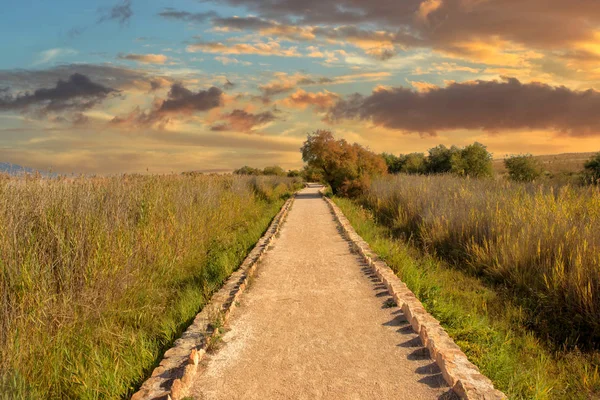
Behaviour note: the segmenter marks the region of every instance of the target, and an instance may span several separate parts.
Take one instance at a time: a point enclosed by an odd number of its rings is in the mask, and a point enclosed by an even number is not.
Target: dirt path
[[[440,373],[397,307],[388,307],[391,298],[384,287],[370,275],[370,270],[351,252],[348,244],[339,234],[333,216],[324,200],[319,197],[317,188],[304,189],[296,199],[273,249],[267,253],[249,290],[242,297],[241,305],[232,314],[229,329],[223,336],[223,344],[217,352],[206,358],[193,386],[192,396],[196,399],[433,399],[451,397]]]

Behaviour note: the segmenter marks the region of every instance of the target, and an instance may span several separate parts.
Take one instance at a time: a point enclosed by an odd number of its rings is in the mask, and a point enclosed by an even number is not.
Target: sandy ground
[[[206,358],[193,385],[192,396],[196,399],[421,399],[454,398],[420,341],[397,307],[389,307],[390,295],[360,259],[350,251],[349,244],[340,236],[334,218],[324,200],[319,197],[317,187],[304,190],[299,194],[273,247],[266,255],[239,306],[233,313],[219,349]]]

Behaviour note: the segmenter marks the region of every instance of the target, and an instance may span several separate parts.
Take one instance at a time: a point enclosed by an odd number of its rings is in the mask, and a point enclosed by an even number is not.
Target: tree
[[[589,181],[593,183],[600,184],[600,152],[593,156],[584,164],[585,172],[587,176]]]
[[[372,176],[387,174],[387,165],[382,157],[368,150],[356,143],[351,145],[343,139],[336,140],[331,131],[319,130],[308,135],[301,149],[303,160],[307,163],[308,167],[318,169],[322,174],[323,180],[330,185],[333,193],[352,197],[358,195],[369,183]]]
[[[452,172],[462,176],[467,176],[476,178],[487,177],[491,177],[493,174],[492,155],[487,151],[487,147],[480,143],[476,142],[473,144],[468,146],[453,154],[451,158]]]
[[[543,174],[543,168],[540,162],[530,154],[523,155],[514,155],[504,160],[504,164],[508,170],[509,178],[514,181],[521,182],[530,182],[535,180]]]
[[[302,175],[301,171],[297,170],[288,170],[287,175],[287,177],[300,177]]]
[[[401,172],[404,164],[406,160],[405,156],[402,155],[398,156],[391,154],[386,153],[382,153],[381,155],[385,161],[388,169],[388,173],[392,174],[396,174]]]
[[[280,176],[285,176],[286,172],[280,166],[274,165],[276,166],[269,166],[264,168],[262,172],[263,175]]]
[[[427,172],[426,165],[426,159],[424,153],[411,153],[404,156],[404,162],[401,171],[408,174],[424,174]]]
[[[426,166],[427,170],[427,173],[433,174],[442,173],[448,173],[452,171],[452,160],[456,158],[455,154],[460,153],[460,149],[455,146],[448,148],[443,145],[439,145],[435,147],[430,149],[429,148]]]

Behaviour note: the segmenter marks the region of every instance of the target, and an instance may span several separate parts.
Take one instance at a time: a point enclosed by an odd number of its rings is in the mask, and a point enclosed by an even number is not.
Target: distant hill
[[[584,163],[597,153],[593,152],[587,152],[585,153],[568,153],[552,155],[545,155],[535,156],[542,164],[545,170],[553,174],[562,173],[577,173],[584,169]],[[501,174],[507,172],[503,162],[503,159],[497,159],[493,161],[495,171]]]
[[[0,162],[0,173],[6,173],[12,175],[20,175],[28,173],[34,173],[37,171],[33,169],[14,164],[8,163]]]

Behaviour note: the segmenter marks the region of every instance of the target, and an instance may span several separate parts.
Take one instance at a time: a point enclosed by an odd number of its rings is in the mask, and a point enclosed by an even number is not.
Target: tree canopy
[[[320,171],[323,179],[331,188],[334,194],[339,194],[349,196],[357,196],[369,183],[371,177],[387,173],[387,167],[384,158],[380,155],[376,154],[356,143],[352,144],[343,139],[336,139],[330,131],[320,130],[308,135],[301,149],[303,161],[307,163],[308,167]]]

